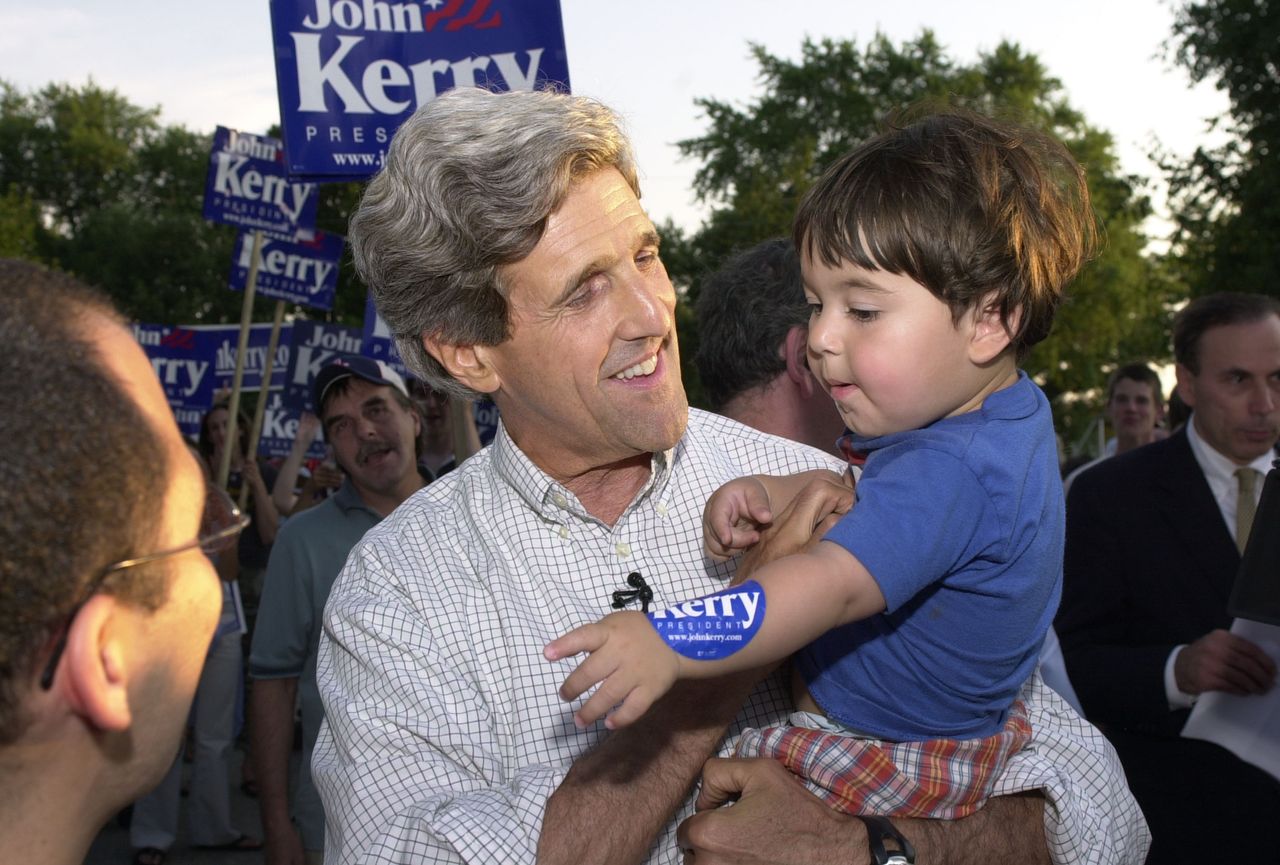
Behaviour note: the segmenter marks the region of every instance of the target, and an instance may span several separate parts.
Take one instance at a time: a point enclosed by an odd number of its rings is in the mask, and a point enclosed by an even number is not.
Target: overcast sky
[[[1151,177],[1157,172],[1146,156],[1157,143],[1184,155],[1204,139],[1204,119],[1225,110],[1226,98],[1206,84],[1192,90],[1184,73],[1163,60],[1162,43],[1170,36],[1170,0],[892,0],[883,3],[864,0],[652,0],[642,4],[611,0],[561,0],[573,91],[602,99],[625,116],[640,159],[645,203],[655,221],[669,216],[692,229],[703,215],[689,191],[696,164],[680,160],[674,142],[706,131],[692,100],[703,95],[745,104],[759,91],[746,43],[759,42],[778,55],[796,58],[803,37],[855,38],[861,46],[879,30],[898,43],[929,27],[954,59],[968,63],[1006,37],[1039,57],[1090,121],[1114,134],[1125,170]],[[55,81],[82,85],[89,77],[144,106],[161,106],[163,119],[207,132],[217,125],[260,133],[279,120],[267,0],[39,0],[0,0],[0,77],[27,90]]]

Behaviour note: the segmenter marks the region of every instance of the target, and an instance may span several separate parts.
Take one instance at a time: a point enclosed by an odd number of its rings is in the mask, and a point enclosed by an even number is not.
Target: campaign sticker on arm
[[[672,607],[648,613],[650,621],[669,647],[682,656],[696,660],[714,660],[726,657],[745,647],[758,631],[765,615],[765,593],[758,582],[752,580],[701,598],[683,602]]]

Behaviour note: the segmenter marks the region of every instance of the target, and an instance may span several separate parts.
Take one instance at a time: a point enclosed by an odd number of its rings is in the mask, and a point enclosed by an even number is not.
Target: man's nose
[[[1251,392],[1250,407],[1251,411],[1258,414],[1269,414],[1277,409],[1277,395],[1274,389],[1276,385],[1270,379],[1264,378],[1258,382]]]
[[[664,336],[671,331],[675,299],[674,288],[664,274],[660,280],[637,273],[622,287],[625,306],[620,331],[623,338],[631,339]]]

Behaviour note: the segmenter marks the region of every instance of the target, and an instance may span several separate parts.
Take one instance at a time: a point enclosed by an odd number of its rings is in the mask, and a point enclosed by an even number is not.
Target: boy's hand
[[[758,568],[772,561],[789,555],[812,550],[825,534],[855,503],[854,491],[855,481],[849,471],[838,477],[832,474],[821,475],[807,484],[778,514],[771,525],[761,532],[761,540],[742,557],[732,582],[737,584],[748,578]]]
[[[560,697],[567,702],[575,699],[598,682],[602,684],[574,715],[576,725],[583,728],[604,716],[614,706],[619,707],[606,717],[605,726],[610,729],[617,729],[633,723],[660,697],[670,689],[678,677],[679,659],[675,652],[668,647],[643,612],[626,611],[611,614],[598,622],[577,628],[549,643],[543,650],[547,660],[559,660],[584,651],[591,654],[568,677],[559,690]]]
[[[704,546],[709,557],[716,561],[724,561],[759,542],[761,528],[771,523],[773,518],[769,495],[763,484],[757,478],[745,477],[728,482],[715,491],[708,500],[703,516]]]

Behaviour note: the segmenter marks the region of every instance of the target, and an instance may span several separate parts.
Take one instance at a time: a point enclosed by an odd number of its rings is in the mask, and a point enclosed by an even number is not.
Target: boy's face
[[[924,427],[941,418],[978,409],[991,383],[1008,377],[1015,367],[1007,352],[992,362],[974,347],[979,344],[979,315],[969,311],[955,324],[949,307],[912,278],[843,262],[835,268],[807,255],[801,257],[806,296],[811,307],[808,346],[810,368],[833,399],[846,425],[862,436],[877,436]]]

